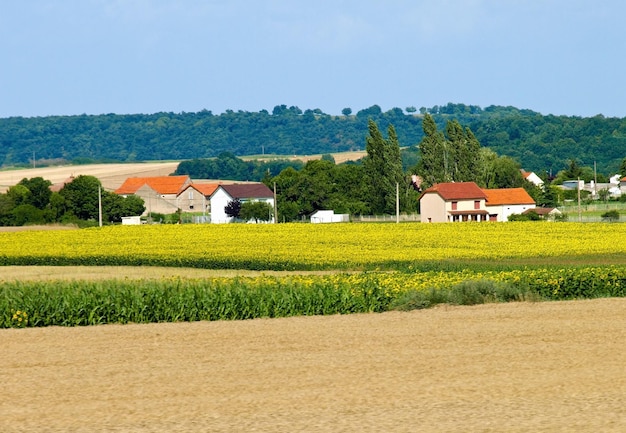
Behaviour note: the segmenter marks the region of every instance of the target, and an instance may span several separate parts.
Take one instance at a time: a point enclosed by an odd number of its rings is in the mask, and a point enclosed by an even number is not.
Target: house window
[[[480,202],[479,200],[475,200],[474,203],[474,209],[480,209]]]
[[[189,193],[189,200],[193,200],[193,190],[190,190]]]
[[[457,210],[458,201],[457,203],[457,201],[453,201],[451,204],[452,208],[452,210]]]

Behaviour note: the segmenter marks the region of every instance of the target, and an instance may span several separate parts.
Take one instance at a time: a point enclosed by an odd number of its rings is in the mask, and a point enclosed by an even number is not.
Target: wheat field
[[[623,354],[626,338],[625,299],[599,299],[586,301],[492,304],[469,307],[442,307],[414,312],[213,322],[10,329],[0,330],[0,376],[4,387],[0,397],[0,431],[41,432],[249,432],[479,432],[620,432],[626,430],[626,362]]]

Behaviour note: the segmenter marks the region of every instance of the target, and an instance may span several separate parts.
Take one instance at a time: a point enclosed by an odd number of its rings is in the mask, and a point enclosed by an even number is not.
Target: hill
[[[180,160],[214,157],[223,152],[230,152],[237,156],[273,154],[280,155],[305,155],[364,150],[368,119],[374,119],[383,131],[391,124],[395,126],[401,146],[414,146],[423,138],[422,119],[425,112],[432,114],[440,129],[444,131],[447,120],[455,120],[471,129],[483,147],[489,147],[497,153],[516,158],[526,170],[556,172],[566,167],[568,159],[576,159],[582,165],[592,166],[595,161],[599,172],[609,174],[616,172],[626,153],[626,119],[606,118],[600,115],[590,118],[545,115],[529,110],[522,110],[512,107],[491,106],[483,109],[474,105],[450,104],[406,112],[398,107],[384,112],[376,104],[353,115],[330,116],[317,109],[303,111],[296,107],[276,106],[271,114],[265,110],[258,112],[231,111],[218,115],[206,110],[195,113],[164,113],[127,115],[57,116],[30,118],[15,117],[0,119],[0,165],[5,167],[20,165],[40,165],[77,160],[81,162],[131,162],[157,160]]]

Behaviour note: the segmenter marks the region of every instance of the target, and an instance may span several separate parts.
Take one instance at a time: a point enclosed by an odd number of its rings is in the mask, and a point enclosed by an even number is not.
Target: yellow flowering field
[[[420,264],[454,260],[493,262],[516,259],[593,256],[601,261],[603,257],[626,257],[626,224],[582,223],[518,223],[501,224],[425,224],[415,223],[393,224],[337,224],[325,225],[303,224],[254,225],[242,224],[218,225],[175,225],[115,226],[69,231],[33,231],[0,233],[0,264],[114,265],[144,265],[177,266],[222,269],[285,270],[326,269],[356,270],[373,269],[409,269]]]
[[[0,279],[0,327],[48,326],[55,325],[68,326],[113,323],[239,319],[302,315],[384,311],[402,306],[421,308],[441,302],[463,304],[490,301],[506,301],[536,296],[542,299],[567,299],[626,295],[626,224],[536,223],[521,222],[501,224],[379,224],[181,225],[117,226],[69,231],[0,232],[0,265],[166,266],[270,271],[294,270],[285,274],[271,275],[200,278],[184,277],[134,280],[123,277],[123,270],[104,281],[79,281],[69,277],[47,282]],[[303,270],[324,270],[332,272],[298,273]]]

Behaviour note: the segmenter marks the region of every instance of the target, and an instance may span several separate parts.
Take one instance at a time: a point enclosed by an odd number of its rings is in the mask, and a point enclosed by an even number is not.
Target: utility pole
[[[581,200],[580,185],[580,177],[578,177],[577,189],[578,209],[579,222],[582,222]]]
[[[594,187],[593,198],[596,199],[597,197],[597,172],[596,161],[594,161]]]
[[[397,181],[396,186],[396,223],[399,223],[400,218],[399,216],[400,212],[399,207],[400,209],[399,202],[399,184]]]
[[[98,189],[98,201],[99,219],[99,227],[102,227],[102,202],[101,191],[101,187],[99,184]]]
[[[273,185],[274,207],[273,205],[274,211],[274,224],[277,224],[278,221],[277,216],[277,201],[276,186],[276,182],[274,182]]]

